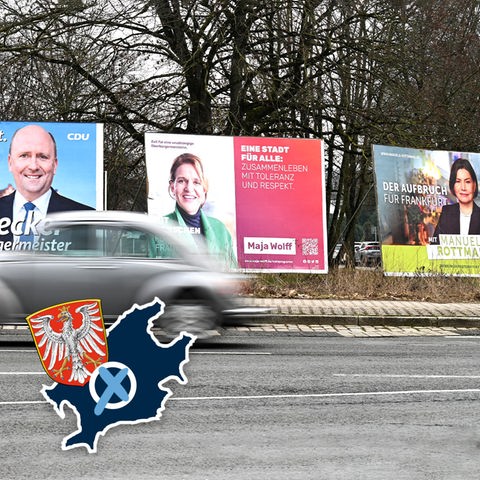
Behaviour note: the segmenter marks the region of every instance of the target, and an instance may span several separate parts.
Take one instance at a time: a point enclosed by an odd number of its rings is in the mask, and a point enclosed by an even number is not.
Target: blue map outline
[[[77,416],[77,430],[65,437],[62,442],[62,451],[83,446],[91,453],[96,453],[99,438],[112,428],[119,425],[132,425],[152,422],[160,419],[165,408],[166,403],[173,393],[170,388],[162,386],[170,380],[175,380],[184,386],[188,381],[183,369],[185,364],[189,362],[189,349],[197,339],[194,335],[184,332],[167,344],[161,344],[152,331],[154,321],[164,313],[165,304],[156,297],[152,302],[140,306],[135,304],[120,316],[117,320],[107,331],[107,336],[109,355],[108,362],[121,362],[134,372],[138,386],[134,397],[126,406],[120,409],[105,410],[99,417],[93,413],[96,404],[89,391],[89,384],[80,387],[55,383],[51,386],[43,385],[41,392],[61,418],[65,419],[65,406],[70,407]],[[147,364],[155,361],[155,370]]]

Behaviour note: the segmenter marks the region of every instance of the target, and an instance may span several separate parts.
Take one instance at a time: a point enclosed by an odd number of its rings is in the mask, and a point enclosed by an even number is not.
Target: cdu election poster
[[[480,276],[480,212],[478,192],[478,173],[480,169],[480,153],[449,151],[438,151],[378,145],[373,145],[373,152],[380,237],[384,272],[388,275],[440,274],[445,275]]]
[[[48,214],[57,212],[90,209],[103,209],[103,125],[90,123],[26,122],[0,122],[0,250],[16,250],[33,249],[38,238],[37,225]]]
[[[221,260],[227,269],[257,272],[293,272],[326,273],[328,269],[326,253],[326,223],[322,140],[310,139],[184,135],[147,132],[145,136],[146,159],[148,180],[148,212],[178,226],[193,248],[198,237],[202,237],[211,253]]]

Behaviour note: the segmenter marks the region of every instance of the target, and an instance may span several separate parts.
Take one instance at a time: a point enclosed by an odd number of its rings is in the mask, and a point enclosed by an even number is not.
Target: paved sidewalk
[[[435,336],[480,336],[480,304],[465,303],[461,304],[450,303],[446,304],[423,302],[402,301],[307,299],[295,299],[249,298],[244,301],[253,307],[271,308],[270,312],[256,318],[246,326],[226,328],[228,331],[237,333],[258,332],[282,334],[298,334],[328,336],[359,337]]]
[[[445,304],[425,302],[399,301],[310,299],[270,298],[245,298],[242,303],[254,307],[269,308],[268,312],[254,318],[243,326],[234,326],[221,329],[218,333],[222,334],[222,330],[231,334],[239,334],[251,332],[259,332],[277,334],[298,334],[328,336],[361,337],[383,337],[421,335],[426,336],[480,336],[480,304],[466,303],[451,303]],[[4,340],[30,334],[27,325],[19,327],[0,326],[0,340]]]
[[[220,335],[240,335],[250,333],[261,332],[265,334],[282,334],[286,335],[290,334],[311,336],[362,337],[404,337],[409,336],[464,337],[466,336],[480,338],[480,328],[470,327],[434,327],[412,326],[362,326],[352,325],[302,324],[277,323],[273,324],[260,324],[247,326],[233,327],[228,327],[216,333]]]
[[[354,300],[313,299],[267,298],[245,298],[246,304],[256,307],[272,308],[270,312],[255,319],[255,323],[287,323],[347,325],[368,326],[380,326],[385,325],[394,326],[459,327],[480,328],[480,304],[468,303],[447,303],[443,304],[426,302],[402,301]]]

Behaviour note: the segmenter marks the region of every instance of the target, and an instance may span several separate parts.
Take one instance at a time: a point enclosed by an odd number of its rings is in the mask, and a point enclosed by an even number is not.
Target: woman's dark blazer
[[[451,205],[446,205],[442,207],[442,211],[437,225],[434,234],[436,241],[431,243],[439,243],[439,235],[446,234],[454,235],[455,234],[460,234],[460,205],[456,203]],[[474,203],[470,223],[468,235],[480,235],[480,207]]]

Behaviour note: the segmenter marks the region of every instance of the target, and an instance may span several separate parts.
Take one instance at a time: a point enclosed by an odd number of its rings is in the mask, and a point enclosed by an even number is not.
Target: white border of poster
[[[58,166],[52,186],[58,193],[79,202],[99,210],[104,210],[103,166],[103,124],[63,122],[23,122],[0,122],[0,190],[4,189],[10,184],[15,187],[14,181],[7,162],[10,140],[15,131],[27,125],[38,125],[44,128],[52,134],[57,145]]]
[[[236,259],[236,269],[249,272],[324,273],[328,272],[326,236],[325,194],[322,143],[320,139],[306,139],[193,135],[146,132],[145,137],[145,147],[148,182],[148,213],[159,218],[171,217],[176,204],[169,194],[169,173],[174,159],[184,152],[200,157],[209,186],[206,204],[201,210],[207,215],[223,223],[231,237]]]
[[[435,275],[480,276],[480,211],[479,206],[480,196],[474,199],[474,209],[479,213],[472,216],[468,233],[460,234],[460,218],[458,201],[451,189],[449,183],[453,165],[460,159],[469,165],[478,179],[480,175],[480,153],[419,149],[378,145],[373,145],[372,149],[374,162],[380,238],[383,268],[386,275]],[[456,222],[452,215],[456,211]]]

